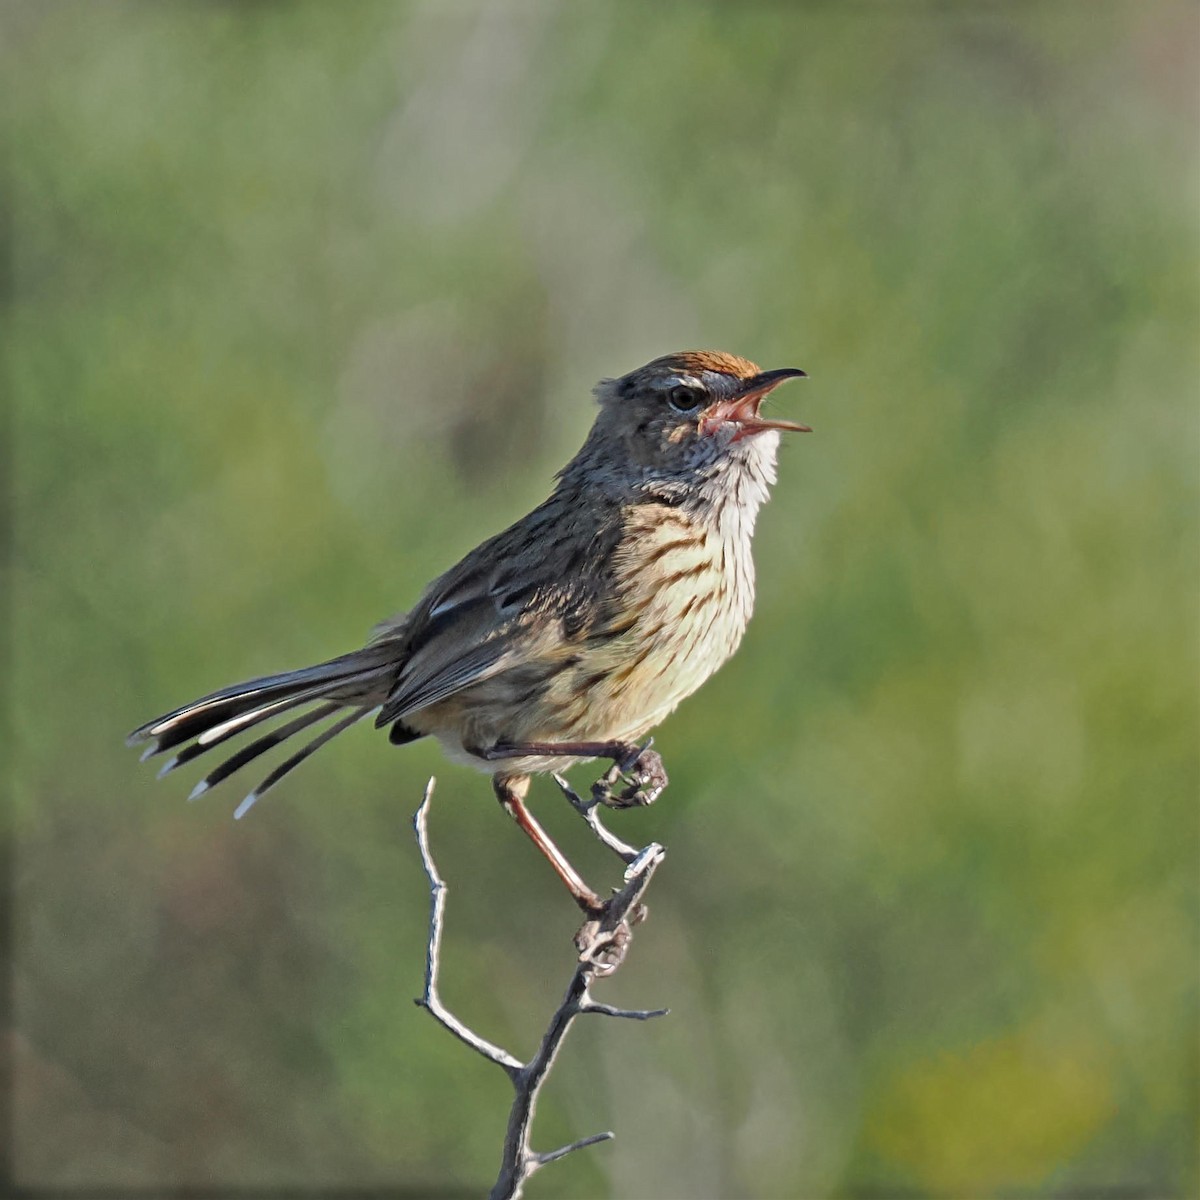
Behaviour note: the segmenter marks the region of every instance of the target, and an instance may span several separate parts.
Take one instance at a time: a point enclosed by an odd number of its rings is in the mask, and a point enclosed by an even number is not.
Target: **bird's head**
[[[733,463],[763,466],[765,474],[771,475],[779,431],[810,431],[807,425],[761,415],[762,400],[783,381],[806,376],[804,371],[793,368],[764,371],[746,359],[718,351],[685,351],[661,357],[620,378],[602,381],[595,391],[602,407],[593,432],[645,474],[669,477],[707,474]]]

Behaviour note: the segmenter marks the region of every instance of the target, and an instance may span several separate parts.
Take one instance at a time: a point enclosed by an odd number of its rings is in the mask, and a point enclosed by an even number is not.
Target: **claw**
[[[616,763],[592,786],[593,801],[617,808],[644,806],[653,803],[667,786],[668,778],[660,755],[651,749],[652,740],[622,761]],[[629,785],[614,794],[614,789],[622,779]]]
[[[586,922],[577,933],[574,940],[579,953],[578,962],[590,965],[600,978],[610,975],[620,966],[626,955],[632,936],[631,926],[643,917],[644,913],[633,914],[620,922],[614,929],[606,930],[602,929],[602,913]]]

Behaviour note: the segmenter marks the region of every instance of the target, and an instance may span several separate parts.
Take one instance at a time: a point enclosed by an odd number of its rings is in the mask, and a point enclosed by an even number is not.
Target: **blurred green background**
[[[535,1135],[543,1148],[608,1127],[619,1135],[538,1175],[531,1197],[1194,1196],[1197,1185],[1197,751],[1198,8],[1188,3],[746,5],[48,2],[9,4],[3,17],[9,290],[3,317],[15,510],[11,559],[15,1176],[25,1186],[454,1188],[482,1192],[496,1169],[509,1085],[418,1011],[428,897],[408,823],[428,774],[439,774],[431,834],[451,891],[443,986],[446,1001],[485,1035],[527,1055],[568,978],[576,912],[477,775],[446,765],[433,744],[397,750],[362,727],[333,744],[235,826],[241,779],[189,807],[190,772],[161,783],[121,743],[131,726],[218,685],[347,651],[459,555],[539,501],[591,422],[590,385],[671,349],[709,345],[811,373],[778,404],[818,432],[789,442],[757,542],[759,609],[738,657],[658,731],[673,786],[655,808],[613,818],[623,836],[670,847],[630,961],[600,998],[673,1011],[655,1025],[595,1022],[577,1029],[546,1091]],[[547,781],[535,785],[534,806],[595,883],[618,875]]]

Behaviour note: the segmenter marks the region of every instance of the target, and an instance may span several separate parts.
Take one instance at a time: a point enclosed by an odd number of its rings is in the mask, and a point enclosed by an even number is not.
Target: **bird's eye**
[[[705,400],[704,392],[696,387],[684,385],[678,385],[671,388],[667,395],[668,404],[675,411],[682,414],[695,412],[701,407]]]

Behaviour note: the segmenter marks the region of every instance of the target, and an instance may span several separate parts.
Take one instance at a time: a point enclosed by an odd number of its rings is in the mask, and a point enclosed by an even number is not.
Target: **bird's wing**
[[[563,521],[536,509],[528,518],[482,545],[430,586],[405,623],[406,653],[395,683],[375,722],[386,724],[515,667],[529,665],[586,636],[599,605],[607,596],[609,565],[620,534],[619,523],[598,521],[594,515]],[[527,548],[532,542],[539,550],[531,557]]]
[[[444,612],[415,631],[416,636],[392,689],[377,717],[376,725],[382,725],[437,702],[469,685],[485,680],[505,669],[519,640],[512,622],[499,623],[495,604],[485,595]]]

